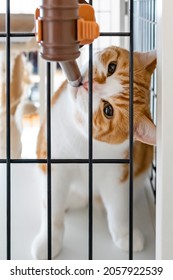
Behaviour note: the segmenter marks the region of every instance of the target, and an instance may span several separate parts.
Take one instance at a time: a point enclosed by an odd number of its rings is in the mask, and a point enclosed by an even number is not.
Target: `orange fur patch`
[[[46,122],[45,119],[40,128],[40,129],[37,140],[37,150],[36,148],[37,158],[40,159],[46,159],[47,157],[47,144],[45,134],[45,126]],[[39,165],[43,172],[46,173],[47,171],[47,165],[45,164],[41,164]]]
[[[134,159],[134,177],[136,177],[138,176],[148,169],[151,165],[153,158],[153,146],[148,145],[135,140],[133,153]],[[122,167],[122,175],[120,181],[121,183],[125,182],[128,178],[129,174],[129,165],[127,164],[123,164]],[[125,154],[125,158],[128,159],[129,157],[129,151],[126,151]]]
[[[93,135],[95,139],[112,144],[119,144],[123,142],[127,139],[128,135],[128,122],[129,122],[127,114],[125,110],[121,109],[120,111],[118,107],[117,107],[115,103],[111,102],[112,107],[113,105],[114,111],[114,115],[112,119],[111,120],[106,118],[103,113],[103,109],[104,105],[103,103],[100,104],[100,108],[94,113],[93,120]]]
[[[108,47],[106,52],[104,51],[105,52],[101,52],[100,60],[102,64],[106,67],[108,66],[109,62],[113,61],[117,61],[119,55],[119,51],[117,47],[116,50],[116,52],[111,51],[113,50],[113,47]]]
[[[105,77],[104,73],[102,73],[99,75],[96,69],[95,72],[94,79],[93,80],[98,83],[100,84],[104,84],[106,80],[106,75]]]
[[[52,108],[53,106],[57,101],[61,93],[67,86],[67,81],[64,81],[58,89],[54,94],[52,97],[51,104]]]

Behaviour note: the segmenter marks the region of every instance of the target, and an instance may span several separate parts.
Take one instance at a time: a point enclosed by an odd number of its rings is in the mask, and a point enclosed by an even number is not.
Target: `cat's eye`
[[[105,117],[109,119],[111,119],[113,117],[113,113],[114,111],[112,105],[109,103],[105,103],[104,105],[103,112]]]
[[[117,65],[116,62],[111,62],[110,64],[109,62],[108,69],[107,76],[111,76],[116,70]]]

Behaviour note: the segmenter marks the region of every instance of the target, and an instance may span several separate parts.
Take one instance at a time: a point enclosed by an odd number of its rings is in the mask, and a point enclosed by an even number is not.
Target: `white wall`
[[[157,33],[158,69],[158,89],[157,132],[157,184],[157,195],[156,218],[156,259],[173,259],[173,182],[173,161],[172,163],[173,155],[173,38],[172,34],[173,22],[173,1],[167,0],[157,0],[157,16],[158,28]]]
[[[37,6],[39,5],[40,1],[41,0],[31,0],[27,1],[17,0],[11,0],[10,3],[11,14],[12,13],[34,13]],[[2,0],[1,3],[0,7],[0,11],[1,13],[5,13],[6,9],[6,0]]]

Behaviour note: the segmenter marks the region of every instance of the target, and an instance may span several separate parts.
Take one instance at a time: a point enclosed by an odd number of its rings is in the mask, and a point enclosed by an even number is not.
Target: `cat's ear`
[[[134,126],[134,139],[147,144],[152,145],[156,145],[156,127],[154,123],[153,123],[151,119],[150,119],[144,115],[145,116],[140,117],[136,124]]]
[[[135,55],[142,65],[144,65],[146,70],[151,74],[153,73],[156,67],[157,61],[156,50],[153,50],[153,51],[141,53],[137,52],[134,53]]]

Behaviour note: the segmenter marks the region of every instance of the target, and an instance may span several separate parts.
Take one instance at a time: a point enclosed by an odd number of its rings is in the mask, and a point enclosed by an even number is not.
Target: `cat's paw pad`
[[[143,250],[144,244],[144,238],[142,234],[138,229],[134,229],[133,234],[133,252],[139,252]],[[127,251],[129,250],[129,234],[125,234],[125,235],[121,237],[116,240],[116,246],[122,250]]]
[[[40,233],[39,235],[37,235],[32,244],[31,251],[31,252],[33,259],[40,260],[44,260],[48,259],[47,248],[47,238],[43,237]],[[56,240],[53,240],[52,245],[52,259],[56,257],[60,252],[62,247],[62,242],[58,242],[60,241],[56,238]]]

